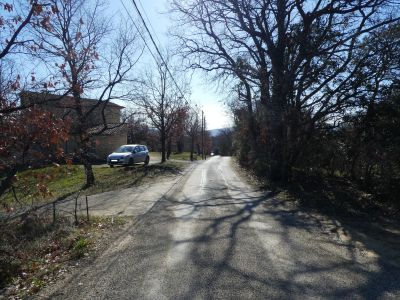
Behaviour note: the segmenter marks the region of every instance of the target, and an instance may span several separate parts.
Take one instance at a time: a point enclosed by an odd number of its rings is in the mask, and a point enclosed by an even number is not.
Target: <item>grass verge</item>
[[[12,191],[5,194],[0,201],[3,205],[3,209],[9,210],[19,204],[20,206],[48,202],[58,199],[79,191],[85,183],[85,176],[83,167],[79,165],[55,165],[37,169],[28,170],[18,173],[16,182],[14,183],[15,189],[15,194],[18,200],[16,201]],[[93,166],[96,181],[94,185],[83,191],[88,195],[138,185],[166,176],[174,176],[180,173],[184,168],[186,164],[182,162],[172,162],[170,161],[163,164],[153,164],[146,166],[141,164],[127,167],[122,167],[118,166],[111,168],[106,165]]]
[[[190,152],[184,152],[180,153],[171,153],[170,159],[177,160],[185,160],[189,161],[190,159]],[[193,159],[196,160],[198,159],[198,156],[195,152],[193,155]]]
[[[177,160],[190,161],[190,152],[182,152],[180,153],[176,152],[172,152],[170,156],[170,159],[173,160]],[[160,160],[161,158],[161,153],[159,152],[150,152],[150,157],[155,160]],[[194,153],[193,156],[194,160],[197,160],[201,158],[201,156]]]
[[[18,220],[2,225],[0,229],[0,296],[13,299],[26,298],[36,293],[48,284],[54,282],[65,274],[70,266],[78,264],[80,260],[96,256],[98,249],[118,230],[126,223],[127,219],[120,217],[92,217],[90,222],[81,222],[74,226],[70,219],[60,217],[55,225],[49,220],[31,214],[22,221]]]

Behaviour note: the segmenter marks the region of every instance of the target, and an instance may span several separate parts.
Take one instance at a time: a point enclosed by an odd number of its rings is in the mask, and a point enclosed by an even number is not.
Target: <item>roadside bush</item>
[[[74,243],[72,249],[72,256],[75,258],[79,258],[83,257],[87,250],[89,245],[89,241],[85,238],[83,237],[79,237]]]

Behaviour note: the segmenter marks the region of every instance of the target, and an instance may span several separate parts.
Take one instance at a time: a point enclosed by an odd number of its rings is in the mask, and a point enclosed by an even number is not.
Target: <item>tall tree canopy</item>
[[[363,78],[356,76],[365,65],[372,53],[359,51],[365,38],[399,20],[397,5],[394,1],[382,0],[353,1],[323,0],[319,1],[293,0],[229,0],[223,1],[207,0],[177,1],[172,1],[172,11],[179,15],[177,19],[184,31],[176,33],[182,53],[190,67],[202,69],[212,73],[219,78],[231,78],[241,84],[241,99],[246,107],[250,134],[255,142],[251,149],[266,156],[267,165],[266,173],[272,180],[287,180],[290,175],[291,168],[301,153],[301,146],[309,137],[316,123],[322,121],[333,121],[337,115],[353,105],[355,97],[362,93]],[[254,124],[253,118],[257,109],[258,125]]]

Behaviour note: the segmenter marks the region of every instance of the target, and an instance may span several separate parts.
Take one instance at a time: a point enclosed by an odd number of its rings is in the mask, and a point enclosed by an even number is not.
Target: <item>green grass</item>
[[[74,258],[79,258],[84,256],[85,250],[86,252],[90,243],[88,239],[84,237],[78,237],[78,238],[75,242],[72,248],[72,254]]]
[[[170,156],[170,159],[173,160],[180,160],[189,161],[190,159],[190,152],[181,152],[183,153],[172,152]],[[161,153],[159,152],[150,152],[150,157],[152,157],[154,159],[161,159]],[[197,161],[198,157],[196,153],[194,153],[193,157],[195,161],[196,159]],[[200,156],[199,157],[200,159]]]
[[[170,159],[179,160],[190,160],[190,152],[184,152],[180,153],[171,153]],[[197,160],[197,156],[195,152],[193,155],[194,160]]]
[[[15,182],[14,183],[15,190],[18,201],[22,204],[36,203],[58,198],[78,191],[84,182],[84,174],[83,167],[73,165],[71,166],[64,165],[60,166],[52,166],[36,169],[30,169],[17,173]],[[1,203],[11,203],[15,200],[11,190],[0,199]]]
[[[49,202],[60,197],[64,197],[77,192],[81,189],[85,182],[85,176],[83,167],[79,165],[73,165],[71,166],[64,165],[60,166],[52,166],[31,170],[24,171],[17,174],[17,180],[14,184],[16,193],[18,200],[22,205],[27,204]],[[81,192],[88,195],[142,184],[161,176],[170,176],[177,175],[184,167],[186,163],[180,162],[167,162],[163,164],[153,164],[146,166],[141,164],[128,167],[122,167],[118,166],[111,168],[106,165],[93,166],[96,181],[94,186],[88,188]],[[11,207],[15,201],[12,191],[10,191],[1,197],[0,203],[4,203]]]

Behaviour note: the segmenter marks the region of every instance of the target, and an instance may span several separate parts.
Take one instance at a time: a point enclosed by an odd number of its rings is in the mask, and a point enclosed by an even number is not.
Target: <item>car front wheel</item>
[[[150,160],[149,156],[147,156],[144,162],[145,165],[148,165],[149,164],[149,160]]]

